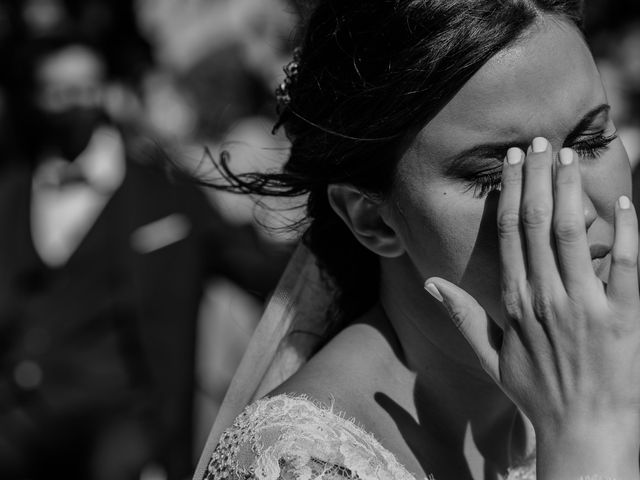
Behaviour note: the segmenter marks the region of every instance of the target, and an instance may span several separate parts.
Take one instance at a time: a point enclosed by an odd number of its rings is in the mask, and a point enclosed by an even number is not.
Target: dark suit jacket
[[[192,472],[192,396],[194,389],[194,344],[196,317],[205,277],[223,274],[261,297],[274,287],[286,259],[286,253],[265,249],[251,228],[234,227],[223,221],[196,186],[184,181],[172,182],[161,169],[128,161],[126,178],[74,254],[62,268],[48,268],[37,256],[30,233],[30,203],[31,175],[27,169],[14,169],[0,174],[0,420],[4,412],[22,408],[46,429],[47,420],[85,412],[111,412],[115,415],[129,415],[142,420],[155,444],[154,451],[174,479]],[[179,229],[169,233],[164,246],[148,252],[136,232],[145,225],[168,223]],[[17,378],[21,375],[35,385],[25,387]]]

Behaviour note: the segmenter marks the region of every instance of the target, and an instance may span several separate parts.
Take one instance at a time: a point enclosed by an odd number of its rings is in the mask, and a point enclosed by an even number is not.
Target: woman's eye
[[[582,158],[589,159],[596,159],[607,150],[611,142],[618,138],[616,131],[610,135],[605,135],[604,132],[600,132],[593,136],[574,142],[571,146]],[[491,192],[500,190],[501,182],[502,168],[478,173],[467,179],[467,191],[472,191],[474,198],[484,198]]]
[[[467,181],[467,191],[472,191],[474,198],[483,198],[493,191],[499,191],[501,186],[502,168],[498,168],[490,171],[477,174],[472,178]]]
[[[603,153],[606,151],[610,143],[618,137],[616,132],[610,135],[605,135],[604,132],[599,132],[598,134],[592,137],[577,141],[571,146],[582,158],[591,159],[596,159]]]

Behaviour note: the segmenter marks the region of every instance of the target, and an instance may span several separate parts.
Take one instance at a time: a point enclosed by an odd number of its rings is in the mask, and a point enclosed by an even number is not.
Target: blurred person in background
[[[284,263],[286,254],[274,250],[249,227],[233,226],[223,220],[192,182],[178,177],[171,181],[162,166],[163,154],[114,121],[107,105],[111,68],[102,50],[79,34],[45,36],[21,46],[11,96],[20,154],[0,175],[0,228],[5,233],[0,241],[0,478],[135,479],[149,464],[159,464],[167,478],[182,478],[191,472],[195,324],[204,280],[214,275],[226,276],[261,299],[272,289]]]
[[[181,158],[192,159],[191,167],[206,178],[218,177],[209,159],[202,161],[203,145],[207,145],[214,158],[223,150],[229,151],[231,164],[239,170],[265,170],[277,168],[286,160],[289,144],[284,134],[272,135],[275,112],[274,88],[284,79],[283,67],[292,52],[291,33],[297,21],[297,8],[285,0],[136,0],[135,5],[142,34],[153,46],[155,66],[146,73],[141,83],[146,120],[149,126],[175,148],[181,149]],[[264,306],[224,279],[217,279],[208,285],[200,315],[197,354],[196,431],[195,445],[203,443]],[[286,218],[299,212],[280,203],[268,202],[276,211],[257,208],[251,198],[208,189],[206,193],[227,220],[238,225],[265,224],[276,229],[259,229],[271,239],[286,242],[292,238],[291,229],[277,229],[293,222]]]

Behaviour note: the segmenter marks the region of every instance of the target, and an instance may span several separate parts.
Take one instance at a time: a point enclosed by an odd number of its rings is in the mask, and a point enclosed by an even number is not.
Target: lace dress
[[[320,406],[305,397],[280,395],[259,400],[248,406],[236,419],[232,426],[224,432],[208,464],[204,480],[340,480],[349,479],[372,480],[419,480],[411,474],[370,434],[350,420],[325,407]],[[535,465],[509,471],[507,480],[535,480]]]

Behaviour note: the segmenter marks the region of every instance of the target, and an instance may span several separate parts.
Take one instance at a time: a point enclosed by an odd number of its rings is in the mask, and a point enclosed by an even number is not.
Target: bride
[[[599,74],[581,33],[581,2],[574,0],[321,0],[307,22],[303,43],[278,94],[282,103],[280,120],[292,142],[290,159],[280,173],[236,175],[225,168],[230,189],[257,194],[292,196],[307,194],[307,227],[303,238],[334,294],[326,316],[324,340],[297,371],[267,395],[248,406],[205,453],[197,479],[267,479],[472,479],[464,438],[469,434],[483,459],[485,479],[536,477],[540,479],[640,478],[640,304],[637,271],[637,220],[630,202],[630,173],[627,155],[616,134]]]

